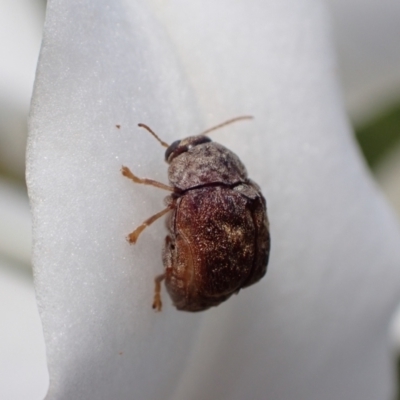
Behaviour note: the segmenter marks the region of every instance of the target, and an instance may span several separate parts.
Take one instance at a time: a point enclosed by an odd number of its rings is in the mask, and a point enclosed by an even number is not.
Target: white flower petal
[[[169,398],[174,399],[302,399],[385,398],[391,391],[390,365],[386,343],[389,320],[400,295],[399,232],[392,216],[370,179],[351,138],[337,86],[330,43],[327,38],[325,13],[315,0],[212,2],[196,1],[152,2],[153,15],[145,2],[102,1],[66,2],[50,2],[33,104],[28,160],[28,180],[34,215],[34,259],[36,283],[46,340],[51,381],[49,399]],[[273,243],[269,272],[263,281],[208,313],[191,315],[175,311],[164,293],[165,308],[160,315],[151,311],[152,278],[162,271],[160,254],[164,231],[160,222],[147,229],[134,247],[129,247],[123,237],[146,217],[161,209],[162,193],[150,187],[135,185],[120,176],[120,164],[126,164],[138,175],[165,181],[166,168],[162,161],[163,150],[151,136],[135,127],[138,122],[147,123],[169,142],[231,117],[251,113],[257,118],[212,135],[239,154],[253,179],[261,185],[268,199]]]
[[[156,315],[151,308],[154,276],[162,272],[161,249],[165,229],[160,221],[145,232],[136,246],[129,246],[124,237],[146,218],[163,207],[162,198],[169,193],[134,184],[120,174],[122,164],[127,165],[137,174],[165,181],[166,167],[163,158],[164,149],[145,131],[137,127],[138,122],[148,123],[167,140],[172,140],[178,132],[187,132],[190,127],[201,127],[196,120],[195,103],[162,30],[143,4],[104,1],[70,2],[54,1],[49,5],[33,103],[27,177],[34,216],[34,251],[35,281],[45,334],[51,380],[49,398],[85,398],[108,399],[116,397],[159,398],[172,392],[191,348],[201,316],[174,312],[165,296],[165,311]]]
[[[371,181],[352,141],[337,86],[334,62],[328,37],[324,12],[317,1],[287,1],[281,2],[220,2],[204,11],[204,2],[174,2],[174,6],[157,9],[190,72],[196,68],[192,83],[202,98],[203,111],[223,114],[254,113],[256,121],[244,138],[230,132],[223,136],[223,142],[238,151],[255,179],[264,189],[269,201],[272,236],[272,255],[266,279],[251,290],[244,291],[227,305],[207,314],[190,366],[175,399],[242,399],[246,397],[276,399],[331,399],[358,398],[369,399],[388,398],[392,389],[387,339],[390,319],[399,298],[399,231],[394,219]]]

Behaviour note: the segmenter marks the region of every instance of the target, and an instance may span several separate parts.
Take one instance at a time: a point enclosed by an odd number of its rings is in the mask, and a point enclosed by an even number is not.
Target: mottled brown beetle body
[[[269,235],[265,201],[258,187],[248,179],[245,167],[236,155],[220,144],[213,142],[208,138],[199,136],[184,139],[169,157],[169,182],[178,190],[167,199],[174,206],[168,222],[169,236],[167,236],[163,252],[163,261],[166,273],[165,282],[168,291],[176,307],[181,310],[192,311],[201,311],[219,304],[241,289],[256,282],[265,275],[269,252]],[[191,147],[191,143],[199,143],[203,138],[206,142]],[[181,153],[181,146],[185,146],[188,150]]]
[[[153,307],[161,310],[160,284],[164,277],[167,290],[177,309],[188,311],[202,311],[219,304],[241,289],[255,283],[265,275],[267,267],[270,247],[269,227],[266,210],[266,203],[258,186],[248,178],[245,167],[235,154],[220,144],[211,141],[207,136],[200,135],[186,138],[175,142],[167,148],[165,158],[169,165],[168,175],[173,193],[165,199],[168,205],[167,211],[171,210],[167,220],[169,234],[166,238],[163,253],[163,262],[166,272],[156,279],[156,292]],[[167,212],[163,211],[132,233],[135,237],[129,242],[134,243],[141,231],[155,219]],[[128,173],[123,169],[124,175],[133,179]]]

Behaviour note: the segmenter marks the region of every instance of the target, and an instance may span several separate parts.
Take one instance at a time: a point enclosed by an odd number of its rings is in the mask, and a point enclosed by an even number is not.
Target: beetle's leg
[[[165,184],[150,179],[144,178],[140,178],[136,176],[132,173],[128,167],[124,166],[122,166],[121,171],[124,176],[130,179],[136,183],[150,185],[166,190],[170,191],[174,191],[174,188]]]
[[[165,273],[161,275],[160,275],[155,278],[155,285],[154,300],[152,306],[152,308],[156,310],[157,311],[161,311],[162,307],[161,294],[161,284],[162,282],[165,278]]]
[[[127,236],[127,241],[131,244],[135,244],[139,236],[144,229],[158,219],[167,213],[172,209],[169,205],[168,207],[144,221],[144,222],[131,233]]]

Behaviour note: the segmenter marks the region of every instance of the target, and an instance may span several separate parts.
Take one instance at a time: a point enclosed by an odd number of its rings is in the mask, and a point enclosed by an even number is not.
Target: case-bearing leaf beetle
[[[258,185],[249,179],[244,165],[235,154],[220,144],[213,142],[205,135],[214,130],[239,120],[252,118],[247,115],[229,120],[208,130],[197,136],[192,136],[176,141],[170,145],[164,142],[146,125],[138,124],[153,135],[166,148],[165,159],[169,165],[168,174],[170,186],[150,179],[137,178],[127,167],[122,166],[122,174],[137,183],[150,185],[173,192],[165,199],[167,207],[145,221],[126,238],[133,245],[143,230],[160,217],[168,213],[167,225],[169,233],[165,240],[162,256],[165,272],[155,278],[155,291],[153,308],[160,311],[162,306],[161,297],[161,284],[164,279],[168,293],[178,310],[193,311],[201,311],[218,305],[243,288],[251,285],[260,280],[266,273],[270,247],[269,225],[266,210],[266,203]]]

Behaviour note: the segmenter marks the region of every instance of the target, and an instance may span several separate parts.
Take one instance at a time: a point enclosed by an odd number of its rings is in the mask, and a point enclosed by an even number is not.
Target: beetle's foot
[[[121,171],[122,175],[124,175],[124,176],[129,178],[132,179],[131,176],[133,175],[129,168],[125,166],[122,166]]]
[[[174,192],[174,187],[172,187],[163,183],[150,179],[144,178],[140,178],[133,174],[129,168],[125,166],[121,166],[121,174],[136,183],[149,185],[157,187],[172,192]]]
[[[152,307],[156,312],[160,312],[162,309],[162,303],[160,293],[156,293],[154,297],[154,301],[153,302]]]
[[[135,231],[129,234],[126,238],[127,241],[131,244],[135,244],[137,240],[140,233],[139,231],[138,233],[136,229]]]

